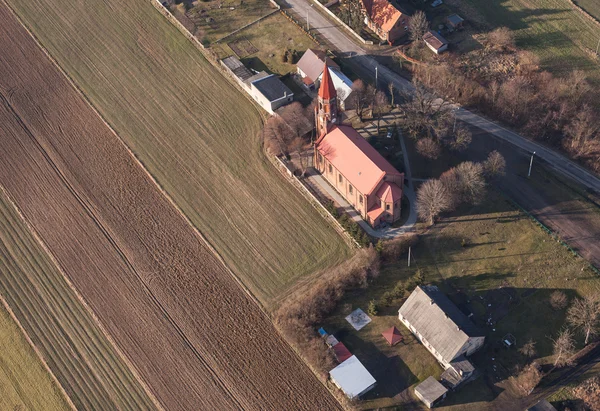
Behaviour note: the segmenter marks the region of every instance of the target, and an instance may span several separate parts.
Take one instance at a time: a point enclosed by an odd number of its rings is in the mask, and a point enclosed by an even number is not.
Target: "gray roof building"
[[[277,100],[294,94],[292,92],[276,75],[270,75],[253,81],[252,85],[258,89],[268,100],[272,102]]]
[[[240,80],[244,81],[248,79],[253,76],[252,72],[242,64],[240,60],[234,56],[230,56],[221,60],[221,61],[224,66],[235,76],[239,78]]]
[[[311,84],[317,81],[323,72],[325,63],[325,61],[330,68],[340,68],[331,58],[327,57],[326,52],[315,49],[307,49],[297,64],[298,73],[301,75],[307,85]]]
[[[464,21],[464,19],[457,14],[452,14],[446,18],[446,22],[447,22],[450,28],[455,29],[459,28],[463,25]]]
[[[432,30],[424,34],[423,39],[427,46],[433,51],[437,54],[439,54],[444,51],[448,49],[448,41],[442,36],[438,33]]]
[[[537,404],[532,407],[528,408],[527,411],[556,411],[556,408],[549,403],[546,399],[541,399]]]
[[[414,391],[416,396],[429,408],[431,408],[438,402],[445,398],[448,391],[446,387],[445,387],[432,376],[430,376],[424,381],[416,387]]]

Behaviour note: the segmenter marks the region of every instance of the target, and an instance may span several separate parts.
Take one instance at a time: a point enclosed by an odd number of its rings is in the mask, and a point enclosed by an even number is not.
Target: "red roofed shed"
[[[385,330],[382,334],[383,336],[390,345],[393,346],[403,340],[403,338],[398,329],[394,326],[389,329]]]
[[[353,356],[352,355],[345,345],[341,342],[339,342],[339,343],[333,346],[334,353],[339,362],[341,363],[345,361],[349,358]]]

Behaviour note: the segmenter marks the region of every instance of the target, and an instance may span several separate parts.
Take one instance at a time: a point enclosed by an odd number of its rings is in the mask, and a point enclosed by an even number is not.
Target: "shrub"
[[[551,307],[555,310],[561,310],[565,308],[567,306],[568,302],[568,298],[564,292],[560,291],[555,291],[550,295],[550,299],[549,299]]]
[[[368,309],[368,314],[371,316],[377,316],[378,314],[378,307],[374,299],[369,302]]]

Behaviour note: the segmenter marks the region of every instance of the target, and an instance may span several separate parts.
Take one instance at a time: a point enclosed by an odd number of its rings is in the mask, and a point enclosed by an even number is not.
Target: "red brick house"
[[[365,17],[365,24],[383,40],[390,44],[406,35],[408,31],[409,16],[399,10],[387,0],[362,0],[362,4]]]
[[[352,127],[339,124],[339,116],[336,98],[336,92],[329,74],[329,68],[325,68],[318,95],[318,104],[315,110],[317,131],[319,136],[315,144],[314,159],[314,166],[332,186],[354,207],[364,220],[375,227],[385,222],[392,223],[400,218],[404,175],[398,171]]]

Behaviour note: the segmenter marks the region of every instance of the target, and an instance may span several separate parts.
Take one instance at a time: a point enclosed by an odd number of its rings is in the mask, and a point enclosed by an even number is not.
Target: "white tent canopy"
[[[332,381],[346,394],[348,398],[352,399],[365,393],[375,385],[376,381],[373,377],[357,358],[354,355],[329,372]]]

